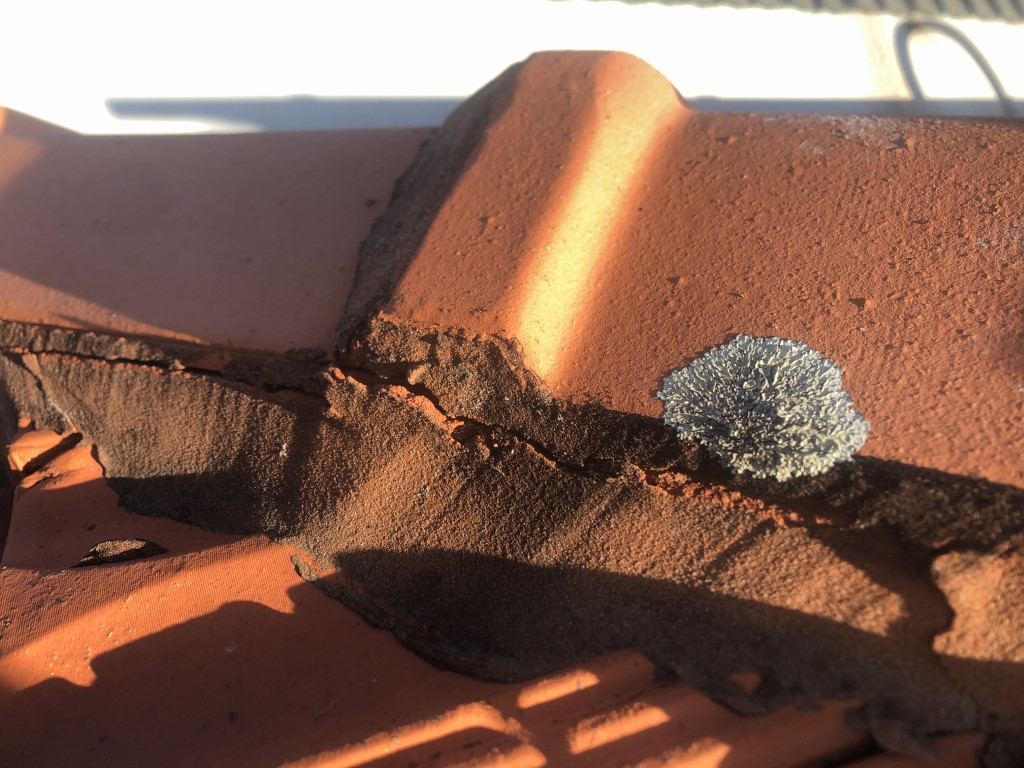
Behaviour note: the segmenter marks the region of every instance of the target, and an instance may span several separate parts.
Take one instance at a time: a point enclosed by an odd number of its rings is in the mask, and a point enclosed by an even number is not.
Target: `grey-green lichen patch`
[[[664,421],[677,429],[680,438],[696,440],[735,473],[746,472],[757,478],[771,477],[781,481],[795,477],[817,475],[850,458],[865,442],[870,424],[854,409],[851,397],[842,387],[842,368],[801,342],[777,338],[758,338],[742,335],[712,350],[666,377],[658,397],[664,402]]]

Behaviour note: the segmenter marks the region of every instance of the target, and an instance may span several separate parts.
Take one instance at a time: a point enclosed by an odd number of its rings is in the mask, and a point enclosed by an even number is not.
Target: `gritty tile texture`
[[[1015,704],[989,700],[966,687],[990,674],[1012,681],[1021,667],[1006,654],[1015,629],[999,641],[975,623],[964,626],[964,639],[988,650],[989,658],[947,658],[932,642],[950,626],[950,606],[931,576],[929,549],[900,537],[892,526],[805,525],[785,511],[720,487],[651,478],[638,469],[615,475],[559,465],[520,439],[448,418],[423,396],[384,381],[361,381],[336,369],[323,373],[316,390],[253,387],[215,375],[44,352],[2,358],[8,420],[62,421],[67,429],[88,435],[121,502],[132,513],[165,516],[228,533],[266,532],[303,544],[313,555],[305,576],[438,665],[488,679],[522,680],[627,647],[638,649],[669,675],[716,696],[736,696],[726,679],[738,669],[756,671],[767,681],[754,697],[741,697],[740,706],[773,708],[824,696],[864,701],[857,720],[885,747],[920,756],[934,734],[967,730],[988,722],[996,735],[1018,714]],[[73,562],[88,551],[84,538]]]
[[[560,402],[601,405],[613,413],[658,418],[662,407],[654,395],[666,374],[741,333],[802,341],[844,368],[844,385],[872,427],[863,455],[1024,487],[1024,361],[1023,224],[1024,190],[1019,183],[1024,137],[1017,122],[697,113],[687,108],[663,76],[627,54],[540,54],[502,76],[461,108],[424,148],[390,209],[364,246],[361,270],[339,337],[351,360],[404,374],[437,392],[452,412],[528,430],[566,457],[602,452],[603,446],[568,445],[557,427],[541,430],[510,388],[472,386],[475,400],[459,387],[459,366],[481,352],[462,352],[450,360],[436,345],[415,342],[433,334],[500,351],[521,387],[539,387]]]
[[[11,320],[198,342],[213,346],[278,353],[330,349],[332,332],[353,279],[355,257],[373,219],[384,209],[393,179],[410,162],[426,130],[357,131],[227,136],[83,136],[55,129],[41,130],[28,119],[0,120],[0,228],[5,233],[0,248],[0,315]]]
[[[436,133],[397,188],[394,203],[367,240],[339,332],[340,356],[332,362],[270,350],[225,352],[177,338],[138,340],[130,325],[107,332],[46,328],[37,321],[0,322],[0,422],[10,443],[26,421],[55,434],[53,450],[81,434],[125,509],[233,534],[268,534],[308,550],[296,566],[305,577],[439,666],[492,680],[521,682],[630,647],[647,657],[663,677],[754,713],[828,698],[850,703],[854,725],[887,749],[924,760],[946,734],[983,730],[987,765],[1020,765],[1021,623],[996,619],[1020,611],[1014,543],[1024,529],[1014,356],[1016,250],[1007,236],[989,237],[986,224],[1011,225],[1018,132],[1013,124],[939,123],[697,115],[648,66],[620,54],[554,54],[535,57],[485,88]],[[740,332],[799,339],[841,365],[855,405],[876,427],[861,456],[817,477],[781,482],[731,476],[662,422],[657,391],[666,373]],[[73,567],[103,540],[163,541],[137,530],[91,542],[75,533]],[[764,679],[757,691],[740,692],[727,678],[738,670]],[[597,723],[577,723],[573,744],[592,744]],[[34,535],[22,521],[10,530],[22,554]],[[99,567],[142,568],[147,558]]]

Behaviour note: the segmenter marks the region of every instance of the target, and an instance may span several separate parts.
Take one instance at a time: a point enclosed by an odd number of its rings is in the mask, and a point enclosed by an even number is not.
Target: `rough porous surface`
[[[719,527],[737,521],[737,509],[753,509],[777,525],[798,527],[847,555],[865,573],[902,569],[963,552],[993,551],[1024,529],[1024,389],[1019,378],[1020,268],[1013,211],[1024,205],[1015,170],[1024,151],[1017,125],[997,122],[727,115],[703,115],[688,110],[668,84],[639,61],[618,54],[549,54],[516,66],[467,103],[428,141],[363,248],[357,281],[337,338],[343,361],[422,395],[475,433],[521,440],[539,456],[575,476],[636,477],[676,499],[710,500],[730,509],[714,518]],[[679,442],[661,421],[656,392],[666,374],[743,333],[803,341],[844,368],[844,384],[872,429],[861,455],[818,476],[786,480],[735,476],[695,443]],[[434,611],[458,603],[463,581],[446,589],[436,552],[415,565]],[[365,565],[349,564],[374,597],[387,592],[400,606],[395,615],[414,610],[374,567],[391,550],[383,543]],[[809,569],[786,583],[794,594],[815,591],[813,569],[828,570],[827,559],[803,541],[797,548]],[[1013,679],[1022,630],[1002,622],[1005,649],[985,658]],[[632,552],[645,573],[651,568],[632,531],[615,547],[589,536],[577,548]],[[847,548],[854,530],[891,536],[901,555],[875,546]],[[541,580],[524,606],[567,591],[562,584]],[[1006,735],[1017,727],[988,709],[981,719]],[[679,557],[707,538],[707,527],[696,525]],[[453,572],[485,573],[491,567],[458,562]],[[772,556],[755,549],[762,572],[774,571]],[[709,584],[716,569],[703,562],[692,567]],[[558,604],[555,614],[573,618],[572,607]],[[748,573],[741,593],[759,590]]]
[[[60,765],[103,768],[136,764],[141,754],[153,765],[201,764],[255,768],[323,768],[340,765],[479,765],[638,768],[682,761],[718,764],[725,744],[730,764],[763,766],[766,752],[775,768],[803,768],[809,765],[862,768],[865,760],[891,760],[858,722],[856,701],[816,700],[812,706],[785,707],[769,712],[741,712],[764,678],[750,671],[729,676],[736,695],[717,703],[691,687],[664,676],[643,654],[627,649],[571,665],[525,683],[493,684],[434,668],[299,577],[309,556],[294,547],[270,542],[263,535],[231,536],[123,510],[83,437],[24,427],[14,437],[7,459],[18,480],[12,529],[0,571],[0,716],[6,728],[0,743],[0,764],[8,768]],[[982,736],[974,731],[935,739],[929,768],[964,768],[975,765]],[[70,568],[84,542],[94,541],[94,558]]]
[[[430,389],[449,413],[513,428],[571,462],[593,457],[636,457],[650,450],[649,421],[662,415],[655,393],[666,375],[738,334],[793,339],[818,351],[844,369],[844,386],[872,428],[862,455],[1024,487],[1024,386],[1020,338],[1024,327],[1019,212],[1024,206],[1019,169],[1024,150],[1015,122],[697,113],[686,107],[667,80],[642,62],[625,54],[567,53],[538,56],[512,69],[463,106],[427,143],[363,246],[353,295],[377,297],[377,303],[349,302],[338,338],[347,361],[409,378]],[[538,420],[545,398],[561,411],[599,404],[607,416],[595,440],[567,437],[577,425]],[[465,369],[493,364],[477,381]],[[623,430],[606,446],[601,432]]]
[[[935,581],[945,595],[955,615],[948,630],[937,637],[934,644],[950,672],[979,704],[989,727],[1007,735],[1007,741],[994,747],[1007,766],[1017,762],[1024,753],[1024,645],[1021,641],[1020,629],[1024,624],[1024,541],[1019,535],[990,553],[950,552],[935,559],[932,566]]]
[[[0,127],[0,318],[134,336],[183,340],[241,350],[330,352],[333,331],[353,280],[359,246],[385,203],[395,176],[407,167],[428,129],[398,129],[293,133],[271,132],[234,135],[101,136],[76,134],[8,113]]]
[[[425,397],[385,382],[366,384],[337,370],[323,372],[318,392],[272,391],[206,374],[48,353],[3,358],[8,429],[16,416],[88,434],[124,506],[135,513],[163,515],[222,531],[266,531],[302,542],[317,558],[303,573],[437,664],[489,679],[522,680],[625,646],[643,651],[658,667],[717,696],[736,697],[725,679],[738,668],[758,671],[768,681],[746,707],[768,707],[823,696],[858,698],[867,703],[860,718],[884,746],[911,754],[927,748],[927,735],[987,726],[997,734],[1016,717],[1015,705],[966,692],[989,676],[1006,676],[1015,664],[974,625],[961,632],[990,651],[988,660],[948,657],[933,648],[934,638],[949,629],[952,613],[930,574],[930,551],[887,525],[802,525],[785,511],[712,485],[652,480],[638,467],[615,475],[558,465],[521,440],[447,418]]]
[[[894,369],[912,394],[901,403],[878,394],[905,392],[882,381],[879,339],[849,332],[812,341],[831,322],[829,312],[793,313],[806,335],[762,327],[738,309],[732,332],[720,322],[725,302],[699,276],[629,273],[625,249],[583,279],[611,291],[615,280],[636,309],[660,301],[660,292],[700,285],[686,320],[651,342],[651,323],[639,322],[611,348],[595,342],[614,333],[575,334],[592,304],[567,295],[572,315],[552,348],[549,331],[530,320],[517,335],[487,309],[523,301],[536,312],[544,289],[518,294],[517,270],[551,276],[553,268],[519,263],[524,252],[546,253],[544,238],[566,218],[589,210],[567,193],[607,179],[592,160],[623,146],[624,173],[650,167],[649,151],[666,143],[689,148],[661,181],[637,183],[644,194],[695,186],[680,168],[745,146],[728,164],[704,169],[703,203],[687,191],[688,222],[721,212],[745,162],[762,182],[786,168],[757,164],[756,145],[807,142],[808,177],[878,153],[875,128],[863,139],[870,151],[843,149],[827,170],[814,165],[823,141],[843,147],[857,136],[836,134],[834,121],[679,115],[678,97],[651,69],[620,55],[563,54],[535,57],[486,88],[430,140],[367,241],[340,333],[340,356],[330,363],[251,353],[243,358],[183,343],[135,342],[111,336],[0,322],[0,414],[8,439],[26,419],[61,436],[85,435],[125,508],[229,533],[266,533],[302,544],[312,555],[295,563],[304,575],[438,665],[490,679],[523,680],[626,646],[640,650],[663,672],[750,711],[827,696],[862,701],[858,722],[890,749],[924,758],[934,735],[982,729],[989,766],[1020,764],[1022,622],[1000,620],[1021,610],[1019,540],[1024,524],[1013,392],[985,399],[1008,360],[1000,331],[978,318],[987,335],[960,364],[978,354],[978,409],[968,418],[945,399],[937,407],[963,442],[963,454],[915,448],[921,430],[894,437],[892,426],[935,394],[911,385],[938,353],[932,335],[918,357],[911,339]],[[890,424],[877,449],[815,477],[787,480],[735,477],[698,446],[681,442],[661,418],[655,389],[668,371],[741,331],[803,339],[854,374],[851,395],[869,420]],[[929,135],[942,146],[970,132],[1005,149],[1020,145],[1009,128],[899,122],[887,147],[906,153]],[[486,198],[490,183],[515,211],[542,199],[563,201],[520,218],[498,211],[469,218],[449,205]],[[790,281],[811,302],[832,262],[819,253],[819,267],[800,266]],[[956,289],[977,292],[972,308],[991,311],[989,283],[965,271]],[[758,672],[766,682],[756,694],[741,696],[725,680],[736,670]],[[523,126],[545,126],[548,152],[523,156]],[[611,118],[612,143],[592,115],[620,117],[635,108],[640,131]],[[602,232],[615,243],[640,238],[631,223]],[[778,237],[772,253],[789,253],[770,217],[751,229]],[[614,206],[640,200],[627,190],[587,201]],[[558,128],[559,104],[588,118]],[[810,211],[811,184],[785,209]],[[1007,281],[1018,266],[986,264],[996,278]],[[880,170],[874,166],[858,177],[868,189]],[[594,359],[597,369],[575,368],[568,360]],[[742,274],[745,268],[723,257],[720,268]],[[919,310],[907,332],[930,325]],[[994,170],[1005,162],[977,148]],[[642,313],[620,312],[625,329]],[[872,332],[899,327],[895,315]],[[436,260],[446,242],[453,261]],[[995,434],[1004,442],[978,448]]]

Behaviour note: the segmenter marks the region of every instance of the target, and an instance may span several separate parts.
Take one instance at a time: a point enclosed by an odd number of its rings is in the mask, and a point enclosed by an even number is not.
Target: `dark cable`
[[[928,31],[943,35],[958,44],[974,61],[988,81],[1004,112],[1006,117],[1016,117],[1014,103],[1004,89],[996,74],[981,52],[965,34],[951,25],[935,20],[906,19],[898,24],[894,33],[894,44],[902,75],[913,97],[918,100],[925,101],[926,97],[915,72],[909,50],[909,39],[915,32]]]

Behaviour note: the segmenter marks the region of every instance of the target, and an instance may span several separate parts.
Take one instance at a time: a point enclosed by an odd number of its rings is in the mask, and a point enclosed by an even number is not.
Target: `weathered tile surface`
[[[972,213],[958,193],[985,201],[1018,193],[957,176],[962,160],[947,167],[954,184],[932,171],[953,138],[988,137],[999,152],[977,147],[977,169],[1005,175],[1018,138],[1013,125],[699,116],[647,67],[623,55],[559,54],[534,58],[488,86],[435,135],[398,186],[388,214],[372,229],[339,331],[343,347],[335,361],[264,339],[240,349],[228,334],[238,320],[207,295],[209,338],[177,326],[152,334],[118,316],[108,333],[39,325],[45,316],[11,316],[0,324],[0,412],[13,468],[35,473],[19,424],[53,431],[42,446],[78,461],[84,482],[62,490],[59,477],[39,482],[87,509],[111,493],[85,459],[96,456],[121,504],[132,514],[160,515],[228,534],[271,534],[311,553],[296,563],[302,574],[421,655],[447,668],[537,691],[523,680],[545,680],[630,647],[667,676],[639,698],[566,715],[551,746],[518,743],[511,731],[498,734],[517,761],[664,743],[666,761],[727,760],[722,747],[669,744],[679,734],[658,719],[700,691],[746,711],[767,708],[769,720],[808,700],[862,700],[855,720],[874,741],[920,760],[946,734],[983,728],[988,765],[1013,765],[1022,711],[1012,687],[1020,675],[1020,627],[989,619],[1018,605],[1012,539],[1024,530],[1024,490],[1013,476],[1014,394],[1000,391],[971,419],[956,404],[974,386],[979,397],[1000,385],[1006,327],[986,324],[996,284],[1011,309],[1015,265],[1011,241],[989,247],[990,277],[967,270],[935,244],[935,280],[918,281],[930,302],[945,282],[977,321],[977,343],[940,346],[935,324],[911,302],[889,304],[851,288],[858,269],[874,281],[897,235],[921,277],[921,252],[943,239],[877,205],[885,190],[933,194],[934,227],[948,227],[951,201],[963,203],[964,222],[978,228],[990,218],[1002,225],[1011,208]],[[654,394],[661,375],[733,331],[802,337],[846,366],[850,389],[877,429],[863,456],[819,478],[786,484],[754,483],[718,471],[659,421]],[[200,562],[133,524],[96,542],[42,512],[13,522],[9,555],[24,566],[60,552],[78,580],[92,568],[126,573],[176,561],[186,573]],[[431,753],[461,740],[461,714],[440,717],[455,735],[417,729],[424,718],[469,712],[467,723],[493,722],[480,695],[376,726],[380,743],[425,738]],[[959,442],[900,438],[899,419],[947,418]],[[950,381],[945,399],[931,396],[937,362],[978,365],[976,377]],[[144,176],[91,176],[104,195],[147,190]],[[288,160],[253,152],[239,181],[284,171]],[[207,267],[242,273],[251,231]],[[262,190],[232,197],[230,222],[263,206]],[[133,243],[130,233],[80,234],[84,249]],[[365,732],[322,745],[329,759],[348,760]],[[815,220],[834,185],[851,180],[850,200]],[[921,330],[903,349],[864,342],[906,328]],[[108,161],[140,159],[132,145],[91,144]],[[277,315],[247,306],[258,333],[278,333]],[[727,677],[741,670],[766,682],[755,692],[739,692]],[[866,266],[854,269],[834,254],[840,243],[863,251]],[[951,753],[970,764],[977,744],[955,735]],[[757,292],[722,293],[731,278],[756,279]],[[835,294],[817,294],[826,267],[842,277]],[[730,742],[757,758],[759,733]],[[321,166],[302,166],[310,181],[338,180]],[[985,607],[968,597],[982,583],[994,591]],[[1007,429],[1002,446],[980,440],[992,428]],[[291,230],[298,251],[309,254],[305,229]],[[878,226],[856,231],[857,210]]]
[[[477,390],[479,403],[459,391],[454,363],[416,340],[434,332],[512,350],[504,364],[554,397],[648,417],[660,417],[659,387],[664,376],[740,333],[800,340],[844,367],[846,388],[872,427],[863,455],[1024,487],[1024,360],[1020,343],[1024,314],[1020,167],[1024,138],[1017,122],[777,115],[705,114],[689,110],[661,74],[627,54],[540,54],[506,73],[460,109],[429,142],[395,204],[364,247],[364,266],[339,337],[354,357],[385,369],[399,358],[412,376],[444,394],[453,413],[525,427],[532,415],[509,412],[510,385]],[[560,436],[545,433],[545,443],[557,447]]]
[[[292,350],[330,350],[332,333],[353,278],[356,252],[373,219],[386,207],[393,180],[410,161],[427,130],[360,131],[226,136],[85,136],[38,128],[35,123],[13,114],[0,129],[0,313],[5,319],[136,336],[195,341],[208,345],[282,354]]]

